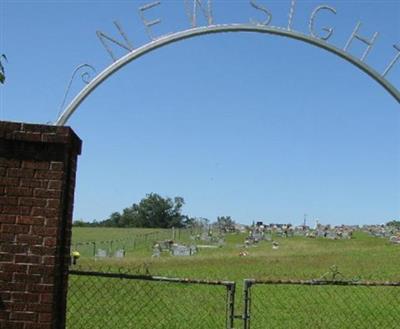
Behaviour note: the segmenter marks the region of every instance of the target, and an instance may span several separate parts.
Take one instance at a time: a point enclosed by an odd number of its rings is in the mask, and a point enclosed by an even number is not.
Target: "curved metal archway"
[[[362,61],[356,58],[344,51],[322,40],[294,31],[281,28],[260,25],[238,24],[223,24],[221,25],[212,25],[203,27],[199,27],[175,33],[159,38],[132,51],[112,64],[95,77],[90,83],[86,85],[64,110],[55,123],[55,125],[65,125],[68,120],[82,102],[103,82],[110,76],[127,64],[149,52],[168,44],[201,35],[231,32],[255,32],[275,35],[287,37],[308,43],[326,50],[346,60],[363,71],[379,83],[383,87],[400,103],[400,91],[393,85],[375,70]]]

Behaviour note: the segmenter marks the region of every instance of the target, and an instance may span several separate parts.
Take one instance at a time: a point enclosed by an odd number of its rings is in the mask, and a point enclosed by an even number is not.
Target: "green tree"
[[[164,198],[155,193],[150,193],[137,204],[134,204],[130,207],[123,209],[122,214],[115,212],[106,220],[101,223],[102,226],[123,227],[136,227],[159,228],[184,227],[184,220],[188,217],[182,215],[181,211],[184,204],[184,199],[181,197],[175,197],[174,199],[168,198]]]
[[[175,197],[173,201],[171,198],[164,198],[154,192],[146,196],[146,198],[142,199],[138,205],[134,205],[134,209],[136,213],[136,219],[138,226],[145,227],[169,228],[174,227],[182,227],[183,223],[184,217],[181,213],[181,209],[184,204],[184,199],[181,197]]]
[[[388,226],[395,227],[393,228],[400,229],[400,221],[398,220],[393,220],[385,224]]]
[[[235,230],[235,221],[229,216],[218,216],[217,219],[216,225],[220,231],[225,233],[230,232],[234,232]]]
[[[4,60],[7,61],[6,55],[2,54],[0,56],[0,83],[3,84],[4,84],[5,80],[5,71],[3,63]]]

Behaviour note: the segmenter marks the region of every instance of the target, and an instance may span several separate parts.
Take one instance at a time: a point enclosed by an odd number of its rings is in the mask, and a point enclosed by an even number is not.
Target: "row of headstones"
[[[393,227],[385,226],[367,226],[369,227],[364,227],[364,231],[368,232],[370,236],[381,238],[388,238],[390,242],[394,243],[395,244],[400,244],[400,230],[397,229]]]
[[[158,247],[154,247],[152,257],[160,257],[162,251],[169,250],[172,256],[191,256],[197,253],[199,251],[198,250],[197,246],[193,245],[188,246],[184,245],[177,244],[173,244],[169,249],[163,249]]]
[[[124,258],[126,253],[124,249],[120,249],[115,251],[116,252],[110,252],[104,249],[97,249],[96,251],[95,258],[98,259],[102,259],[107,257]]]

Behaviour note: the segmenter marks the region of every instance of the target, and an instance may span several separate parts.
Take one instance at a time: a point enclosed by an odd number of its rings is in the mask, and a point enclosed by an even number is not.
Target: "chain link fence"
[[[177,329],[224,329],[258,329],[279,328],[290,329],[317,328],[326,329],[365,329],[370,328],[389,329],[400,328],[400,282],[372,282],[338,279],[334,271],[331,279],[326,278],[308,281],[298,280],[260,280],[248,279],[243,282],[219,281],[184,279],[126,273],[70,270],[67,315],[67,329],[138,328]],[[146,268],[140,268],[136,273],[146,273]]]
[[[203,329],[232,328],[235,285],[234,282],[179,279],[141,275],[134,275],[123,273],[106,273],[71,270],[69,277],[68,304],[67,309],[67,329],[100,329],[105,328],[125,329],[134,328],[175,329],[182,328]]]
[[[296,329],[308,328],[319,329],[371,329],[392,329],[400,327],[400,283],[340,281],[278,281],[246,280],[244,287],[244,329],[261,329],[273,328]]]
[[[162,229],[146,232],[132,234],[128,237],[103,240],[99,239],[92,241],[88,240],[84,241],[73,241],[71,245],[71,249],[79,253],[81,258],[86,259],[95,259],[112,258],[116,259],[128,256],[136,255],[143,252],[151,255],[151,252],[153,244],[159,241],[165,240],[190,241],[190,230],[178,228],[176,229]]]

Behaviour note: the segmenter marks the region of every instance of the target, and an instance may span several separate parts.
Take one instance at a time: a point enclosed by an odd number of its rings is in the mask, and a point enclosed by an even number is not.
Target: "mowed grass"
[[[267,279],[315,279],[320,277],[329,270],[332,265],[336,265],[341,273],[348,279],[357,277],[366,280],[400,281],[400,245],[395,245],[384,239],[371,237],[362,232],[354,233],[354,239],[344,240],[310,239],[301,237],[285,238],[273,238],[281,244],[278,250],[272,250],[271,242],[263,241],[253,247],[247,248],[248,256],[240,257],[239,252],[244,249],[242,246],[245,238],[245,234],[233,234],[225,236],[225,246],[215,249],[200,249],[197,255],[189,257],[172,257],[167,253],[163,253],[160,258],[151,258],[154,239],[138,240],[136,247],[126,245],[126,257],[122,259],[108,258],[96,261],[91,257],[82,257],[78,262],[83,267],[88,266],[96,268],[107,267],[137,270],[145,265],[151,274],[204,279],[235,280],[241,280],[246,278]],[[142,229],[73,228],[73,244],[79,241],[98,241],[122,238],[127,238],[131,235],[136,236],[143,233],[157,232],[157,230]],[[176,237],[181,236],[180,243],[193,243],[189,238],[189,232],[176,232]],[[172,238],[171,230],[160,230],[158,235],[153,238]],[[202,240],[200,244],[208,244]]]
[[[274,239],[280,243],[279,250],[272,250],[271,242],[262,241],[256,246],[248,248],[248,257],[239,257],[245,234],[226,235],[224,247],[213,249],[200,249],[199,253],[190,257],[173,257],[166,253],[159,258],[152,258],[152,240],[141,241],[133,248],[128,248],[125,259],[108,258],[96,261],[91,257],[83,257],[78,261],[81,267],[136,273],[188,278],[219,280],[231,280],[237,282],[236,305],[236,314],[241,314],[243,306],[242,282],[244,278],[265,279],[318,279],[328,272],[331,265],[337,265],[343,279],[354,279],[388,281],[400,281],[400,246],[391,244],[387,239],[374,238],[358,231],[352,240],[309,239],[301,237]],[[69,328],[80,328],[74,325],[86,320],[76,309],[77,305],[88,311],[81,314],[92,314],[85,328],[106,328],[103,322],[113,318],[115,328],[225,328],[226,297],[224,287],[203,286],[146,282],[131,280],[87,278],[72,276],[70,281],[69,300]],[[318,287],[263,285],[254,285],[252,289],[252,311],[251,328],[395,328],[400,321],[400,287]],[[125,237],[129,234],[139,234],[137,229],[91,229],[73,228],[73,242],[91,238],[108,239]],[[190,243],[188,232],[180,232],[180,241]],[[171,231],[162,231],[157,237],[171,237]],[[236,320],[235,328],[241,327],[242,321]],[[141,311],[131,313],[129,309]]]

